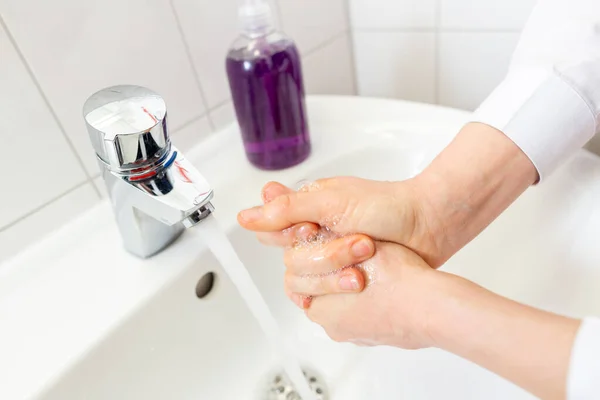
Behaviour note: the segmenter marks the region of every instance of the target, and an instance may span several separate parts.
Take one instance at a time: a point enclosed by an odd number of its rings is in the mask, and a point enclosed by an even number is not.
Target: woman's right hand
[[[257,232],[259,240],[264,244],[289,248],[299,241],[311,240],[323,227],[335,235],[344,236],[357,233],[367,235],[376,240],[401,244],[413,250],[434,267],[439,267],[448,258],[440,252],[445,239],[443,233],[437,229],[435,220],[428,211],[425,198],[412,180],[397,182],[382,182],[350,177],[340,177],[320,180],[304,186],[297,192],[273,181],[264,186],[262,194],[264,205],[243,211],[238,215],[239,222],[244,228]]]
[[[410,248],[434,268],[439,267],[461,248],[473,239],[524,191],[538,179],[537,170],[525,153],[501,132],[485,124],[471,123],[466,125],[447,148],[422,172],[414,178],[398,182],[381,182],[346,177],[321,180],[297,192],[275,183],[267,184],[263,191],[263,199],[271,202],[263,206],[241,212],[237,219],[244,228],[258,232],[262,242],[285,247],[290,246],[298,233],[308,235],[319,226],[326,226],[339,235],[362,233],[381,241],[394,242]],[[304,224],[283,232],[298,224]]]

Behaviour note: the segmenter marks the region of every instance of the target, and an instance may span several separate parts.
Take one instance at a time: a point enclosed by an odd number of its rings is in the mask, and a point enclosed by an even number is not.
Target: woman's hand
[[[465,126],[448,147],[421,173],[414,178],[399,182],[378,182],[355,178],[337,178],[320,180],[297,193],[275,183],[268,184],[263,191],[263,199],[272,201],[267,205],[242,212],[238,217],[240,224],[247,229],[262,233],[262,242],[286,247],[292,244],[298,229],[315,230],[318,224],[328,226],[338,234],[362,233],[379,240],[398,243],[413,250],[434,268],[439,267],[461,248],[475,237],[524,191],[537,180],[537,171],[527,156],[503,133],[489,126],[477,122]],[[296,224],[304,224],[300,227],[293,228]],[[292,228],[281,234],[281,230]]]
[[[349,177],[340,177],[320,180],[305,186],[297,192],[275,182],[268,183],[263,189],[262,194],[264,205],[243,211],[238,215],[238,221],[244,228],[257,232],[260,241],[265,244],[286,247],[316,235],[322,226],[335,234],[342,235],[361,233],[377,240],[398,243],[410,248],[436,267],[441,265],[443,260],[438,249],[445,240],[443,233],[436,234],[435,221],[431,213],[427,213],[425,196],[419,194],[412,180],[397,182],[381,182]]]
[[[358,266],[349,274],[353,278],[356,271],[364,273],[365,290],[339,290],[338,277],[348,273],[344,270],[328,275],[303,277],[300,271],[308,269],[305,260],[313,257],[302,254],[299,258],[297,252],[310,253],[310,250],[290,249],[286,251],[286,263],[288,270],[286,281],[286,292],[291,293],[300,293],[304,296],[317,296],[312,299],[312,304],[300,304],[306,308],[306,315],[313,321],[322,326],[333,340],[361,345],[387,345],[410,349],[424,348],[436,345],[430,334],[429,322],[436,306],[440,273],[432,269],[419,257],[413,252],[402,246],[378,241],[375,246],[375,253],[372,258]],[[336,246],[335,241],[328,246]]]
[[[317,296],[301,304],[309,318],[323,327],[333,340],[364,345],[386,345],[409,349],[436,347],[456,354],[500,375],[544,399],[564,399],[572,347],[581,321],[556,315],[526,306],[494,294],[475,284],[460,277],[432,269],[416,254],[400,245],[375,242],[375,256],[353,268],[330,273],[303,276],[304,273],[319,270],[315,261],[325,252],[335,253],[345,246],[347,237],[333,241],[323,247],[287,249],[285,259],[287,268],[286,289],[288,293],[302,293],[304,297]],[[336,285],[339,277],[347,273],[354,274],[364,271],[366,288],[354,292],[342,290]],[[351,263],[359,262],[358,258],[344,261]]]

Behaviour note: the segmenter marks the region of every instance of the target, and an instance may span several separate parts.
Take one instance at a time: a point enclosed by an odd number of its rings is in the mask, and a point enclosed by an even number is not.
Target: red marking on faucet
[[[150,171],[150,172],[140,175],[131,177],[130,176],[129,181],[136,182],[134,181],[139,181],[147,179],[156,175],[156,171]]]
[[[175,163],[174,163],[182,177],[184,178],[183,181],[187,183],[193,183],[189,176],[188,177],[189,172],[176,161]]]
[[[155,116],[150,113],[145,107],[142,107],[142,110],[152,119],[154,123],[157,123],[158,121]]]

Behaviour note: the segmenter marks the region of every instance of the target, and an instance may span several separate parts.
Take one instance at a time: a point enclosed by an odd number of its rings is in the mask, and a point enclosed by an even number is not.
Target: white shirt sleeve
[[[570,400],[588,400],[600,398],[600,319],[594,318],[589,318],[584,320],[580,328],[572,350],[567,387],[567,398]]]
[[[503,132],[529,157],[537,169],[541,180],[546,177],[563,161],[592,138],[600,126],[600,0],[540,0],[525,28],[505,79],[474,113],[474,121],[486,123]],[[600,319],[590,318],[583,321],[572,351],[567,388],[569,400],[587,400],[600,398]]]
[[[541,180],[552,172],[558,165],[592,138],[600,125],[600,0],[539,0],[524,30],[505,79],[474,113],[474,121],[485,123],[503,132],[521,148],[537,168]]]

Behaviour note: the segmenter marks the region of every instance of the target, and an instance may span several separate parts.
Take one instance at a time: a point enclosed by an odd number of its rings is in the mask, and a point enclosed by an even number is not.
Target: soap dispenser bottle
[[[310,155],[311,147],[306,114],[305,95],[300,57],[297,47],[291,39],[275,29],[270,6],[263,0],[244,0],[239,9],[239,17],[241,25],[241,34],[229,50],[226,61],[226,68],[233,102],[247,157],[251,164],[263,170],[279,170],[299,164]]]

